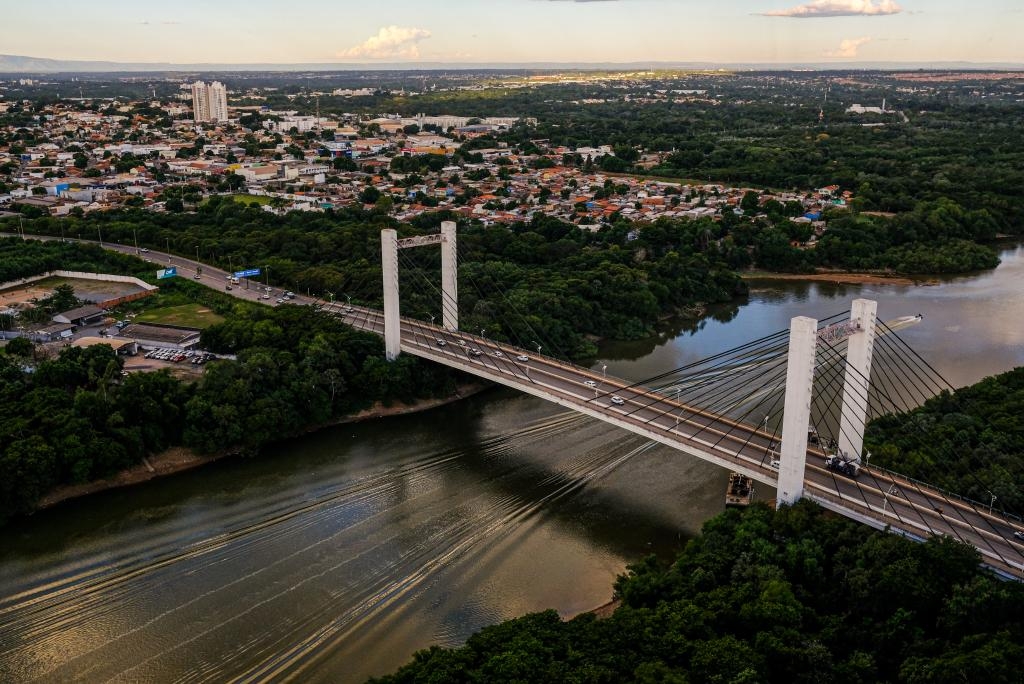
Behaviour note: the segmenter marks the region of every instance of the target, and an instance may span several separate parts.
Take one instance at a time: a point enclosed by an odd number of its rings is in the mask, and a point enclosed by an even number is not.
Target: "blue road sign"
[[[258,267],[254,269],[249,269],[237,272],[232,275],[237,278],[244,278],[261,275],[261,271]]]
[[[169,268],[157,270],[156,275],[158,279],[164,279],[173,277],[177,276],[176,267],[169,267]]]

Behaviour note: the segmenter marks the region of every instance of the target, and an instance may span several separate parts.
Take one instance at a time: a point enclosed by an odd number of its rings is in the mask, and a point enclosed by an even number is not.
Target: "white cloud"
[[[782,10],[774,10],[762,13],[765,16],[803,18],[849,16],[877,16],[897,14],[904,11],[894,0],[812,0],[805,4]]]
[[[857,57],[859,48],[866,43],[871,41],[871,37],[859,37],[861,38],[845,39],[842,40],[838,49],[824,53],[825,57],[852,58]]]
[[[401,27],[393,25],[380,28],[377,34],[369,38],[359,45],[340,51],[335,55],[339,58],[352,58],[391,59],[395,58],[410,59],[418,59],[420,55],[418,45],[420,41],[431,37],[430,31],[424,29],[409,27]]]

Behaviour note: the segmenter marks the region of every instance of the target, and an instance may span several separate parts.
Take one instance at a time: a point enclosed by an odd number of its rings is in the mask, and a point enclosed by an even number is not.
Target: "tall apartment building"
[[[208,85],[200,80],[191,85],[193,103],[194,121],[224,121],[228,119],[226,88],[219,82],[213,82]]]

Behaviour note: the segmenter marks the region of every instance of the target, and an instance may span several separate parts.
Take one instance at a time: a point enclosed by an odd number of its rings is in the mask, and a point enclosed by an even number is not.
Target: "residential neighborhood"
[[[454,114],[313,114],[252,104],[232,105],[233,94],[220,83],[182,83],[179,98],[130,101],[75,98],[37,106],[29,101],[0,100],[0,107],[10,115],[20,110],[19,125],[8,124],[0,142],[0,211],[16,209],[29,216],[64,216],[131,206],[154,212],[189,210],[213,193],[258,203],[266,212],[319,211],[348,206],[371,208],[404,221],[424,212],[446,209],[485,225],[526,221],[539,213],[594,229],[619,217],[643,223],[661,218],[718,219],[724,212],[749,213],[753,208],[740,202],[753,190],[760,206],[774,199],[785,206],[793,222],[812,223],[818,236],[824,230],[823,209],[848,202],[852,194],[835,186],[782,191],[728,186],[718,182],[677,182],[612,172],[621,167],[612,144],[571,148],[536,139],[513,147],[499,138],[513,127],[532,127],[536,120],[514,115],[476,118]],[[638,168],[655,165],[667,154],[634,149],[627,150]],[[258,101],[259,95],[247,90],[240,102]]]

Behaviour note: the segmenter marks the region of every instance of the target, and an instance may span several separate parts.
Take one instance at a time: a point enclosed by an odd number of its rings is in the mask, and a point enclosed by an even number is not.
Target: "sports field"
[[[201,329],[223,321],[223,317],[204,306],[199,304],[185,304],[176,306],[166,307],[144,311],[134,318],[134,322],[168,324]]]

